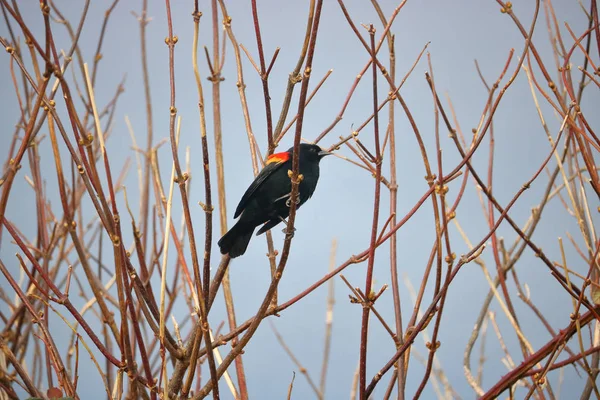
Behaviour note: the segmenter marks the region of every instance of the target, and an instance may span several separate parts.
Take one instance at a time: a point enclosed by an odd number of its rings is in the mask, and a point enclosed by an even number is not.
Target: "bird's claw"
[[[291,232],[287,232],[289,231],[289,227],[286,226],[282,231],[285,235],[291,237],[289,238],[293,238],[295,234],[296,228],[293,228]]]

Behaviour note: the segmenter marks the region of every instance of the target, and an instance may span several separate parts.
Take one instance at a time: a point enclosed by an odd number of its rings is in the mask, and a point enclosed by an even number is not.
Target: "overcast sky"
[[[447,95],[452,101],[461,127],[469,141],[489,96],[475,70],[475,58],[489,84],[496,80],[512,48],[516,49],[507,77],[514,71],[525,43],[516,26],[495,1],[410,1],[403,8],[390,31],[396,36],[397,81],[406,74],[427,42],[437,88],[448,111]],[[337,265],[368,248],[371,230],[374,182],[370,174],[338,158],[328,157],[321,162],[321,178],[313,198],[299,210],[291,255],[278,291],[282,302],[296,295],[327,273],[332,239],[338,239]],[[125,120],[128,115],[140,143],[145,143],[146,118],[137,20],[130,12],[140,13],[141,2],[121,1],[113,12],[104,41],[95,92],[98,105],[111,100],[120,81],[127,77],[107,146],[115,174],[133,154]],[[504,207],[524,183],[531,178],[551,149],[536,112],[525,74],[522,70],[500,105],[494,121],[495,146],[494,195]],[[311,80],[312,88],[330,68],[334,71],[306,110],[302,137],[313,141],[338,115],[353,81],[370,57],[349,27],[336,1],[324,3]],[[466,343],[489,288],[479,266],[472,262],[464,267],[449,289],[440,332],[439,360],[453,388],[464,398],[475,397],[464,376],[462,359]],[[204,215],[197,202],[204,199],[196,88],[191,65],[192,1],[172,1],[174,32],[179,38],[176,48],[176,107],[182,119],[181,149],[190,148],[192,181],[190,199],[197,237],[204,231]],[[276,47],[282,48],[269,79],[274,119],[279,115],[288,75],[296,64],[305,29],[308,1],[258,1],[265,54],[268,60]],[[222,88],[223,137],[229,226],[233,225],[233,209],[253,178],[247,138],[236,83],[236,68],[232,47],[228,41]],[[284,398],[294,370],[296,374],[292,399],[314,398],[308,383],[276,341],[268,323],[263,323],[243,354],[251,398]],[[359,356],[361,307],[348,301],[349,290],[339,278],[335,278],[336,302],[334,311],[331,356],[326,398],[347,398]],[[326,284],[272,321],[316,382],[322,362],[326,296]],[[147,37],[156,144],[169,136],[169,93],[166,13],[164,2],[150,1]],[[413,309],[404,277],[418,289],[435,237],[430,200],[398,233],[400,289],[405,325]],[[266,243],[263,237],[253,239],[246,254],[230,265],[238,323],[253,316],[263,299],[270,282]],[[398,217],[403,217],[426,191],[425,171],[415,137],[404,113],[396,106],[396,142],[399,192]],[[569,325],[570,299],[538,258],[527,249],[517,266],[520,279],[528,284],[532,298],[556,331]],[[424,73],[430,69],[424,56],[401,91],[417,123],[436,171],[433,103]],[[549,204],[534,239],[552,260],[561,260],[556,238],[570,233],[583,244],[576,222],[555,197]],[[362,80],[342,120],[321,143],[327,147],[360,126],[372,112],[370,71]],[[25,162],[9,199],[7,217],[32,239],[36,231],[34,215],[35,199],[23,176],[31,174]],[[266,152],[266,126],[261,81],[246,56],[242,56],[252,127],[262,151]],[[0,58],[1,85],[0,112],[4,134],[0,138],[0,149],[7,149],[19,111],[10,77],[10,58],[6,52]],[[470,180],[456,216],[472,243],[478,243],[488,231],[474,183]],[[394,354],[394,342],[374,318],[369,325],[368,381]],[[228,1],[235,36],[258,61],[250,1]],[[576,0],[554,1],[557,19],[568,47],[572,44],[564,21],[580,36],[587,27],[587,19]],[[80,43],[85,61],[92,65],[106,2],[92,2]],[[508,371],[500,359],[504,356],[495,336],[490,329],[486,351],[486,365],[482,385],[486,390]],[[539,202],[548,179],[544,172],[509,213],[522,226]],[[551,338],[542,324],[519,302],[517,308],[526,334],[536,350]],[[48,191],[55,213],[61,215],[50,143],[46,138],[40,148]],[[384,30],[370,2],[346,1],[355,24],[374,24],[378,35]],[[548,67],[555,68],[544,15],[541,10],[533,40]],[[388,244],[376,251],[375,289],[390,283]],[[489,308],[495,312],[516,364],[523,360],[516,338],[496,302]],[[21,11],[36,35],[43,39],[43,25],[37,2],[20,2]],[[440,130],[445,172],[452,170],[460,158],[442,123]],[[200,43],[212,49],[210,6],[203,0]],[[413,356],[406,391],[411,398],[422,379],[424,368]],[[14,248],[4,232],[0,256],[14,274],[18,274]],[[580,393],[584,380],[567,367],[561,393]],[[513,9],[525,26],[530,27],[534,1],[515,1]],[[366,262],[343,271],[353,286],[365,287]],[[59,1],[55,2],[75,25],[81,13],[81,2]],[[389,289],[377,303],[378,311],[393,325],[392,293]],[[137,211],[137,173],[132,167],[125,181],[133,208]],[[485,177],[489,154],[487,138],[473,160]],[[550,132],[555,138],[561,122],[546,104],[541,104]],[[170,172],[170,146],[159,149],[164,186]],[[454,226],[450,229],[454,252],[459,256],[469,250]],[[599,92],[590,86],[582,104],[585,110],[600,104]],[[54,24],[57,47],[67,50],[71,43],[63,28]],[[214,327],[227,318],[220,298],[210,316]],[[380,228],[389,215],[389,192],[383,187]],[[509,247],[517,234],[505,223],[497,230]],[[566,250],[578,273],[588,272],[571,245]],[[218,220],[215,216],[213,268],[218,265]],[[487,248],[481,256],[492,272],[496,270],[492,253]],[[372,148],[373,128],[371,124],[359,135]],[[390,378],[387,374],[373,395],[381,399]],[[178,230],[180,218],[180,198],[176,192],[173,203]],[[81,364],[89,380],[98,378],[92,364]],[[422,337],[416,340],[413,353],[427,355]],[[398,4],[388,0],[380,2],[387,17]],[[119,204],[124,227],[130,223],[121,194]],[[277,249],[282,249],[283,235],[279,226],[273,232]],[[181,321],[189,311],[183,303],[173,314]],[[454,200],[462,179],[450,184],[450,201]],[[209,142],[212,149],[212,110],[208,101]],[[292,130],[278,148],[283,151],[293,143]],[[216,177],[212,152],[213,197],[216,204]],[[209,70],[201,53],[201,74],[206,77]],[[433,388],[428,385],[422,398],[434,398]],[[85,398],[102,398],[104,393],[96,389]],[[387,65],[387,46],[382,47],[380,60]],[[0,36],[8,37],[6,23],[0,23]],[[589,116],[591,126],[598,126],[598,113]],[[389,88],[379,76],[381,97]],[[382,133],[387,123],[387,108],[382,114]],[[226,386],[221,385],[222,399],[230,398]],[[428,306],[432,290],[430,284],[423,305]],[[558,372],[548,374],[557,389]],[[205,95],[210,98],[210,83],[204,79]],[[297,109],[298,85],[290,113]],[[509,286],[512,298],[518,302],[513,282]],[[582,56],[576,55],[573,68],[582,64]],[[598,207],[597,199],[591,196],[591,209]],[[389,178],[389,165],[386,160],[383,174]],[[476,365],[480,353],[474,352],[471,362]],[[339,154],[353,156],[346,147]],[[132,237],[126,234],[127,247]]]

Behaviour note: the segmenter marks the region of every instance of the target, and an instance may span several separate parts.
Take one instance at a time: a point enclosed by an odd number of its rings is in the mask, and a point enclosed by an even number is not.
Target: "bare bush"
[[[141,2],[131,16],[132,3],[115,0],[110,4],[40,0],[40,4],[0,0],[3,16],[0,41],[6,51],[1,65],[4,162],[0,180],[1,361],[0,398],[238,398],[433,398],[560,398],[600,398],[597,380],[600,362],[600,296],[598,223],[600,181],[597,170],[600,87],[600,28],[596,0],[580,6],[542,2],[440,2],[436,6],[421,2],[353,4],[344,1],[270,2]],[[234,260],[220,255],[214,242],[228,229],[232,206],[271,154],[305,140],[317,143],[338,157],[323,163],[320,184],[313,199],[298,214],[292,201],[286,229],[253,239],[248,255]],[[301,179],[297,156],[289,173],[293,198]]]

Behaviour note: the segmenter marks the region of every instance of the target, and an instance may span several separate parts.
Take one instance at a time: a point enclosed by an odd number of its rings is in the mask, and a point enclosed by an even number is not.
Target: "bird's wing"
[[[265,167],[261,170],[242,197],[235,211],[234,218],[236,218],[241,214],[256,191],[265,181],[268,177],[278,169],[286,162],[290,160],[291,156],[289,152],[282,152],[270,155],[267,159]]]

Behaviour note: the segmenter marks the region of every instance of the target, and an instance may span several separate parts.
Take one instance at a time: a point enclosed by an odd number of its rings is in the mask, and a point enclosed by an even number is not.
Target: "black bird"
[[[218,241],[221,253],[234,258],[244,254],[254,231],[259,225],[264,224],[257,233],[257,236],[269,230],[284,220],[289,216],[291,188],[291,181],[287,171],[292,171],[293,147],[285,152],[273,154],[267,158],[266,164],[243,195],[234,214],[234,218],[240,217],[236,224]],[[303,177],[299,185],[299,191],[298,208],[304,204],[312,195],[315,190],[319,177],[319,162],[325,156],[332,153],[322,150],[318,145],[301,143],[299,147],[299,172]]]

